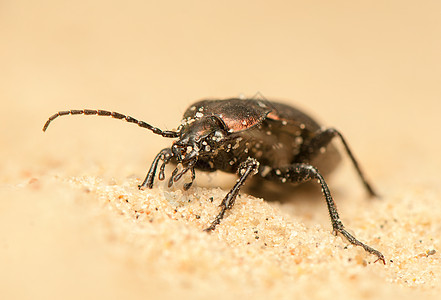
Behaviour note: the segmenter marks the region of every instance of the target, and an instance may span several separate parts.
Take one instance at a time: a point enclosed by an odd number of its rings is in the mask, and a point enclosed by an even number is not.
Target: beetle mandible
[[[239,178],[220,204],[220,211],[205,231],[212,231],[222,220],[227,210],[232,208],[240,189],[248,178],[254,175],[266,180],[283,183],[287,182],[298,184],[314,179],[320,184],[330,216],[334,234],[340,233],[352,244],[363,247],[366,251],[376,256],[379,261],[385,262],[383,254],[377,250],[361,242],[346,230],[341,220],[327,184],[317,168],[333,169],[336,161],[339,157],[337,152],[326,150],[335,149],[330,142],[335,136],[340,139],[360,178],[368,193],[372,196],[376,194],[362,172],[348,145],[340,132],[333,128],[321,128],[319,124],[308,115],[291,106],[263,99],[247,99],[231,98],[223,100],[204,100],[196,102],[185,111],[180,126],[175,130],[165,131],[126,115],[111,111],[86,109],[61,111],[51,116],[44,125],[43,132],[47,129],[50,123],[59,116],[84,114],[88,115],[109,116],[129,122],[150,130],[154,133],[169,138],[176,138],[171,147],[163,149],[156,155],[146,176],[139,189],[152,188],[157,172],[159,181],[165,179],[165,166],[169,163],[177,164],[169,179],[168,184],[169,188],[186,173],[190,171],[192,179],[182,187],[188,191],[195,178],[195,169],[209,172],[220,171],[238,174]],[[321,165],[314,166],[311,162],[320,159]]]

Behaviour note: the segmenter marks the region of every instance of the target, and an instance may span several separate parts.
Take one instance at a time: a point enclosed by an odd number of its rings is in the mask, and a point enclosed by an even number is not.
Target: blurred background
[[[148,122],[163,129],[176,128],[185,109],[194,101],[205,98],[251,97],[259,92],[268,99],[275,99],[300,107],[327,126],[337,127],[344,134],[370,178],[374,178],[381,192],[416,184],[427,184],[439,190],[438,170],[441,165],[440,121],[441,75],[441,2],[437,1],[234,1],[117,1],[1,0],[0,5],[0,147],[1,162],[0,177],[2,186],[12,189],[45,176],[56,175],[62,177],[89,175],[105,178],[135,178],[142,179],[153,156],[171,142],[133,125],[106,118],[76,116],[57,119],[44,135],[41,129],[48,117],[59,110],[84,108],[114,110]],[[9,225],[5,216],[22,211],[19,206],[10,206],[3,200],[3,234],[7,234]],[[363,193],[355,177],[352,172],[349,177],[340,177],[338,186],[350,189],[355,182],[354,190]],[[9,243],[9,254],[19,250]],[[10,271],[21,263],[16,261]]]

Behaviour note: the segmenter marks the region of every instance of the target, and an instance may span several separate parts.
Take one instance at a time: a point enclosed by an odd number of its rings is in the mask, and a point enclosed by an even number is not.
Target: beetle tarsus
[[[361,242],[352,235],[347,231],[344,228],[340,222],[341,226],[338,227],[340,228],[334,228],[334,234],[336,235],[339,233],[343,235],[350,243],[357,246],[361,246],[365,251],[374,255],[378,258],[373,262],[382,261],[385,266],[386,262],[385,264],[385,258],[383,254],[377,250]]]

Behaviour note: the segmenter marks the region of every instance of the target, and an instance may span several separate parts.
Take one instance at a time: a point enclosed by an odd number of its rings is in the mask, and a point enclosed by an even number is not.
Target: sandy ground
[[[437,2],[388,1],[363,5],[345,1],[309,3],[223,2],[219,4],[195,1],[159,5],[143,1],[108,5],[108,1],[3,1],[0,5],[0,116],[1,120],[0,219],[0,294],[2,299],[114,299],[201,298],[310,299],[345,298],[360,299],[438,299],[441,291],[441,191],[438,171],[441,164],[440,122],[441,100],[441,5]],[[235,175],[197,173],[196,184],[186,193],[178,185],[170,190],[159,181],[152,190],[137,190],[155,154],[172,142],[119,120],[83,116],[60,118],[44,135],[41,129],[48,116],[61,109],[96,108],[120,111],[170,130],[178,125],[182,112],[194,101],[207,97],[253,96],[258,91],[267,97],[302,107],[327,126],[334,126],[343,132],[367,175],[382,196],[380,200],[368,198],[345,155],[340,168],[327,179],[344,223],[358,238],[381,251],[386,256],[386,265],[374,262],[376,258],[332,235],[326,207],[317,186],[287,191],[281,195],[241,193],[234,207],[213,234],[201,232],[218,212],[218,205],[235,180]]]

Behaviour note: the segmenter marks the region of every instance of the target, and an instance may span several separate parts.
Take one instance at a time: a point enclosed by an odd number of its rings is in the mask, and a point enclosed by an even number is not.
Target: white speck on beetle
[[[240,137],[236,139],[236,143],[235,144],[232,148],[232,149],[236,149],[239,148],[240,144],[240,142],[243,138]]]
[[[261,173],[262,178],[263,177],[267,177],[265,176],[271,171],[271,167],[267,166],[263,166]]]

